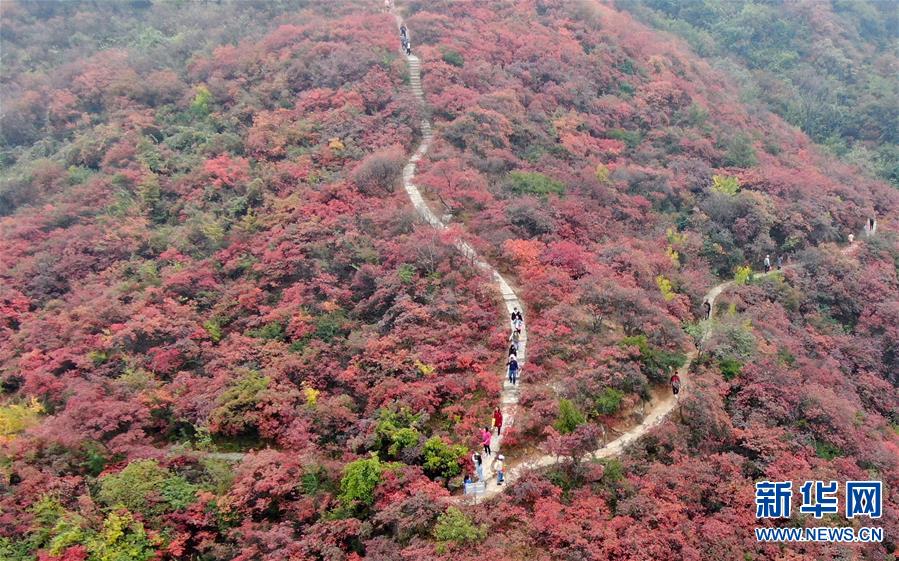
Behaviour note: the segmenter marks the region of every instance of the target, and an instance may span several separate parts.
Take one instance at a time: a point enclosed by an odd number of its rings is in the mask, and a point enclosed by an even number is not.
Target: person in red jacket
[[[497,435],[501,434],[501,430],[503,422],[503,416],[501,411],[499,407],[496,407],[493,412],[493,417],[494,425],[497,431]]]
[[[681,382],[679,377],[676,373],[672,375],[670,381],[673,393],[676,397],[679,394]]]

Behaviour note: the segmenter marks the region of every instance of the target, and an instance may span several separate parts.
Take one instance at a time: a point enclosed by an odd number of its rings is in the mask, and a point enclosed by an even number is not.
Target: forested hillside
[[[702,49],[637,22],[629,12],[592,1],[396,2],[421,65],[424,109],[413,95],[395,21],[380,2],[18,2],[2,3],[3,99],[0,127],[0,558],[18,561],[372,559],[785,560],[894,559],[899,533],[899,300],[898,191],[889,185],[895,126],[895,80],[888,88],[888,41],[870,33],[841,34],[860,60],[857,84],[826,73],[853,95],[871,96],[852,133],[846,120],[827,120],[843,101],[818,105],[799,75],[816,68],[802,49],[793,67],[752,48],[733,56],[795,90],[758,99],[705,56],[729,54],[709,30]],[[765,479],[884,480],[883,544],[781,546],[755,542],[754,482]],[[502,441],[509,466],[543,453],[559,458],[548,470],[528,472],[487,504],[471,505],[455,497],[499,397],[508,332],[494,280],[453,246],[462,238],[515,283],[525,305],[529,341],[517,419]],[[690,355],[690,380],[676,412],[620,456],[593,463],[588,455],[604,433],[632,424]],[[422,116],[431,120],[435,137],[414,176],[433,209],[451,221],[444,231],[420,221],[401,186],[401,169],[420,140]],[[646,18],[690,19],[672,4],[648,3],[630,8]],[[714,332],[702,306],[710,287],[735,279],[716,301]],[[836,138],[859,158],[836,159],[815,143]],[[772,275],[752,277],[768,254],[788,266]],[[839,6],[861,25],[881,8]],[[807,123],[777,102],[789,99],[808,103]],[[878,234],[865,238],[861,228],[875,216]]]
[[[685,38],[696,52],[704,57],[723,58],[717,62],[741,83],[743,99],[759,100],[835,154],[899,188],[899,72],[899,7],[892,1],[861,2],[849,0],[813,2],[783,2],[760,0],[692,0],[683,2],[664,0],[618,0],[616,4],[659,28],[669,30]]]

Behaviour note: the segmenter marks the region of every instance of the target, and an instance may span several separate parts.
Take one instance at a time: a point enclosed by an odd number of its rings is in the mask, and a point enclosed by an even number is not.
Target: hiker
[[[670,381],[672,389],[673,394],[676,396],[679,394],[681,381],[679,377],[676,372],[673,376],[672,374]]]
[[[483,460],[481,454],[477,452],[475,452],[472,457],[473,464],[474,464],[478,481],[484,481],[483,472]]]
[[[481,433],[482,439],[482,444],[484,449],[484,453],[488,456],[492,454],[490,444],[491,444],[492,434],[490,430],[485,426]]]
[[[493,423],[497,431],[497,435],[500,435],[503,422],[503,416],[501,411],[499,407],[495,407],[493,414]]]
[[[520,337],[521,333],[520,329],[515,329],[510,335],[509,341],[510,339],[511,345],[515,347],[516,353],[509,353],[517,355],[517,351],[520,345]]]
[[[780,270],[783,268],[783,256],[781,255],[780,254],[777,258],[777,269]]]
[[[850,245],[853,244],[854,240],[854,234],[850,233],[848,236],[848,241]]]
[[[514,355],[510,355],[507,362],[508,370],[508,378],[509,382],[516,386],[517,380],[519,368],[518,364],[517,359]]]
[[[504,481],[504,456],[501,454],[499,454],[496,459],[497,485],[502,485]]]
[[[873,236],[876,232],[877,223],[875,218],[872,216],[867,220],[865,228],[866,236],[869,237]]]
[[[405,25],[403,23],[400,28],[401,37],[405,39],[407,38],[407,29]]]
[[[710,320],[711,316],[711,305],[709,301],[705,300],[703,306],[704,304],[704,308],[707,320]]]
[[[405,44],[405,52],[407,56],[411,56],[412,52],[411,47],[411,43],[407,40]]]
[[[765,272],[770,272],[771,268],[771,264],[770,255],[766,254],[766,256],[764,260]]]
[[[510,344],[508,355],[512,355],[517,357],[517,349],[515,344],[514,342]]]

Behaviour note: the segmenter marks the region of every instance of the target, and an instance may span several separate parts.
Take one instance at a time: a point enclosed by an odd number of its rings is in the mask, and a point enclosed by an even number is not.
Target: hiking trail
[[[420,216],[432,226],[440,230],[447,229],[447,224],[433,212],[414,183],[414,178],[417,164],[428,150],[433,138],[430,121],[424,116],[421,121],[422,140],[404,167],[402,173],[403,187]],[[463,240],[456,240],[453,245],[477,267],[491,276],[505,305],[506,315],[500,318],[502,326],[511,326],[511,315],[516,306],[523,314],[525,309],[517,294],[499,272],[480,257],[471,245]],[[519,386],[509,383],[504,370],[502,374],[503,386],[500,396],[500,407],[503,417],[503,431],[513,426],[518,409]],[[425,106],[424,94],[421,86],[420,61],[414,54],[404,54],[409,66],[411,90],[421,106]],[[495,479],[495,470],[491,460],[501,452],[502,435],[493,434],[491,442],[492,457],[484,455],[483,471],[486,482]],[[522,325],[517,356],[519,367],[519,384],[524,371],[527,354],[527,324]],[[398,30],[402,24],[402,18],[394,12]]]
[[[414,180],[417,164],[428,150],[433,140],[431,125],[427,117],[423,117],[420,124],[423,138],[403,169],[403,186],[414,207],[424,220],[437,229],[446,229],[446,223],[434,213],[424,199]],[[663,421],[675,406],[677,400],[668,391],[663,399],[651,402],[640,423],[593,452],[592,457],[596,459],[621,454],[626,446]],[[514,308],[524,311],[525,307],[504,277],[493,267],[483,260],[467,242],[460,240],[454,243],[455,247],[478,267],[492,276],[503,299],[507,313],[501,320],[503,325],[509,324],[509,318]],[[503,387],[500,397],[504,431],[513,425],[518,411],[519,387],[509,383],[503,370]],[[501,450],[502,437],[494,434],[491,442],[492,456],[484,456],[484,467],[485,491],[480,497],[484,499],[492,497],[503,490],[503,486],[497,484],[493,462]],[[505,485],[509,484],[524,470],[547,467],[557,462],[557,457],[548,454],[523,461],[514,467],[506,467]],[[403,53],[408,63],[411,91],[423,108],[425,103],[421,80],[421,63],[417,56]],[[518,359],[520,368],[519,379],[525,371],[527,340],[527,321],[522,329]],[[697,351],[691,351],[685,364],[678,372],[682,380],[688,372]],[[397,28],[403,24],[402,18],[394,12]],[[712,297],[717,296],[727,283],[723,283]]]
[[[595,460],[623,454],[626,447],[663,422],[679,403],[679,399],[667,387],[665,391],[653,390],[653,399],[643,413],[641,421],[612,440],[604,443],[589,455]],[[428,150],[433,140],[431,125],[427,116],[423,116],[420,125],[423,140],[403,168],[403,186],[414,207],[424,220],[437,229],[447,229],[447,224],[432,211],[414,182],[415,173],[417,164]],[[503,299],[507,314],[501,318],[503,325],[508,325],[512,310],[516,307],[523,312],[525,308],[514,290],[499,272],[480,257],[467,242],[459,240],[453,243],[457,249],[478,267],[492,276]],[[493,462],[501,449],[502,437],[494,434],[491,442],[492,456],[484,456],[484,472],[485,486],[484,493],[477,496],[452,497],[454,500],[469,499],[488,499],[503,491],[504,486],[497,484]],[[503,387],[500,398],[504,430],[513,426],[518,409],[519,387],[509,384],[503,369]],[[522,460],[513,467],[509,467],[510,458],[506,458],[507,465],[504,485],[509,486],[523,471],[547,467],[558,462],[559,458],[550,453]],[[403,53],[407,61],[409,69],[410,89],[422,108],[426,106],[421,79],[421,61],[416,55]],[[703,300],[709,303],[711,310],[709,320],[711,325],[699,342],[699,347],[713,335],[715,299],[735,282],[731,279],[714,286],[706,293]],[[677,372],[682,381],[681,394],[688,393],[687,375],[699,351],[694,349],[687,353],[687,361]],[[525,323],[522,332],[518,361],[521,368],[519,375],[520,383],[526,361],[527,327]],[[393,11],[398,31],[403,24],[402,16]],[[777,268],[765,273],[753,273],[752,278],[762,277],[774,274]],[[854,249],[850,246],[844,249],[842,253],[848,253]],[[407,35],[411,42],[411,34],[407,27]],[[782,269],[796,266],[792,263]]]

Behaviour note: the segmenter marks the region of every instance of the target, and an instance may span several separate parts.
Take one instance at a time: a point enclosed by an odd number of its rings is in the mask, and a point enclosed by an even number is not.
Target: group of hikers
[[[478,481],[485,481],[483,470],[483,456],[492,456],[491,444],[493,435],[493,430],[485,426],[480,433],[483,450],[483,455],[476,451],[472,456],[472,461]],[[504,462],[505,458],[502,454],[498,454],[493,462],[497,475],[497,484],[502,486],[504,479]],[[495,429],[498,437],[501,433],[503,422],[503,416],[499,407],[495,407],[492,416],[492,424]],[[466,476],[465,483],[471,483],[471,476]]]
[[[509,356],[506,364],[509,382],[516,386],[520,368],[518,361],[518,355],[521,349],[522,330],[524,325],[522,312],[516,306],[511,313],[511,324],[512,332],[510,336]],[[476,452],[471,456],[476,476],[478,481],[485,481],[483,471],[484,456],[492,456],[491,444],[495,428],[497,436],[501,435],[503,423],[503,415],[500,407],[495,407],[491,418],[492,428],[485,427],[479,432],[484,453]],[[505,477],[504,466],[505,457],[498,453],[493,463],[497,476],[497,485],[502,485]],[[465,484],[473,483],[471,475],[466,475]]]
[[[506,364],[507,368],[508,380],[512,385],[517,385],[518,376],[520,369],[518,362],[518,354],[520,347],[521,331],[523,327],[523,317],[521,312],[516,306],[511,315],[511,319],[512,331],[509,338],[510,345],[508,353],[509,355]]]
[[[764,261],[764,267],[766,273],[770,272],[772,268],[772,263],[771,259],[770,254],[766,254]],[[778,256],[776,262],[776,266],[778,270],[783,269],[783,256]]]
[[[403,24],[400,28],[400,32],[402,47],[403,51],[407,56],[412,54],[411,44],[406,26]]]

